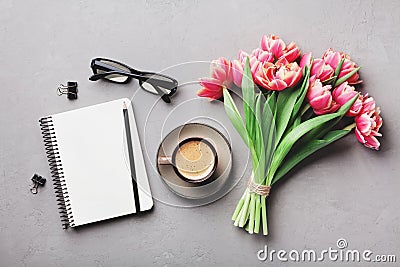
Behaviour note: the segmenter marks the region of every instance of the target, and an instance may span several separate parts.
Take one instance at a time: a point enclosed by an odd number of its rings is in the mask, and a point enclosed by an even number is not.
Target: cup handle
[[[172,164],[172,157],[168,156],[160,156],[158,159],[158,164],[161,165],[168,165]]]

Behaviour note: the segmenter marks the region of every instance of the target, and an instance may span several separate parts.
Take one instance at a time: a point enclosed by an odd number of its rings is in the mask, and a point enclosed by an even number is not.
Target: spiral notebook
[[[152,209],[153,203],[133,111],[130,99],[125,98],[117,100],[70,111],[49,116],[40,119],[40,123],[45,147],[58,203],[63,227],[74,227],[90,223],[130,214],[137,213],[136,207],[140,206],[140,211]],[[131,173],[123,111],[123,102],[128,105],[127,109],[129,120],[133,152],[136,180]],[[133,187],[137,181],[137,190]],[[135,198],[141,203],[135,203]],[[135,197],[135,190],[138,195]]]

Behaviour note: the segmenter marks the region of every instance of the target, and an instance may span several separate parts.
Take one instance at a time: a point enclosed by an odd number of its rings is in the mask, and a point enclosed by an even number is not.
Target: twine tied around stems
[[[248,184],[247,182],[247,187],[251,193],[252,192],[253,192],[259,195],[264,196],[268,196],[270,192],[271,186],[268,186],[255,183],[253,177],[254,177],[253,174],[252,174],[249,179]]]

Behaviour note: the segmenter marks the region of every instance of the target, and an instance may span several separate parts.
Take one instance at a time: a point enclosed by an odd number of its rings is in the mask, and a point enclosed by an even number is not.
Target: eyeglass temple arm
[[[145,77],[143,77],[139,75],[128,73],[123,72],[119,71],[109,71],[107,72],[94,74],[88,78],[90,79],[88,80],[95,81],[96,81],[109,75],[118,74],[122,76],[126,76],[129,77],[134,78],[145,81],[146,80]]]
[[[143,76],[134,74],[117,71],[110,71],[103,73],[95,74],[89,77],[89,80],[94,81],[96,81],[109,75],[115,74],[119,74],[125,76],[126,76],[140,80],[144,82],[145,81],[149,81],[147,82],[152,83],[160,86],[166,88],[176,87],[177,86],[177,82],[158,80],[160,79],[144,77]]]
[[[104,75],[102,74],[95,74],[89,77],[90,82],[91,81],[96,81],[104,77]]]
[[[121,71],[121,69],[114,66],[110,64],[107,64],[100,61],[102,60],[96,60],[96,59],[92,61],[91,66],[93,68],[98,68],[103,70],[107,72],[112,71]],[[128,66],[121,63],[117,63],[123,65],[124,67],[130,71],[130,73],[138,75],[143,75],[146,73],[132,68]]]
[[[157,85],[153,85],[153,86],[157,92],[166,103],[170,103],[171,101],[171,100],[168,94],[162,91]]]

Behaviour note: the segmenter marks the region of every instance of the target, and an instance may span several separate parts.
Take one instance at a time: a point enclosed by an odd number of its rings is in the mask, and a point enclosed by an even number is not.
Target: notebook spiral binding
[[[64,229],[75,226],[74,219],[72,213],[69,197],[65,181],[63,169],[58,149],[58,146],[54,130],[54,125],[51,117],[44,117],[39,120],[45,148],[53,183],[56,196],[58,204],[58,208],[63,228]]]

